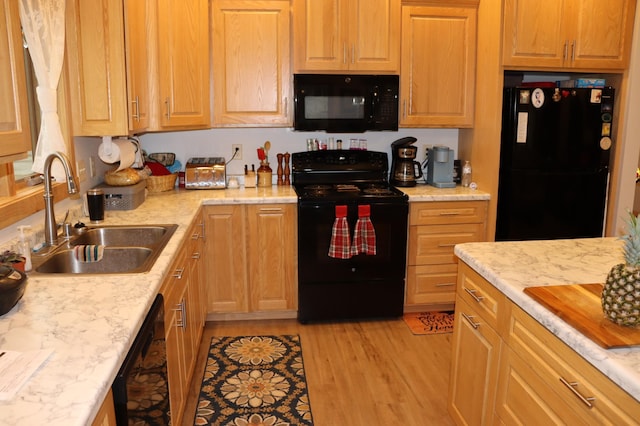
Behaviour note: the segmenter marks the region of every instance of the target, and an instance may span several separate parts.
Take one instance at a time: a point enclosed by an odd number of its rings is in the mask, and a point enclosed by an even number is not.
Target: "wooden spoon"
[[[268,159],[268,152],[270,149],[271,145],[270,141],[266,141],[264,145],[265,154]]]

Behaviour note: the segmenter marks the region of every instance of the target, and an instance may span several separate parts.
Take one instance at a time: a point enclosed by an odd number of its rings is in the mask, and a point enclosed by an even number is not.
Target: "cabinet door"
[[[567,25],[576,25],[571,31],[573,37],[569,43],[573,43],[571,53],[571,66],[577,68],[592,68],[625,69],[628,64],[631,43],[636,2],[631,0],[611,0],[604,2],[600,0],[574,0],[571,12],[572,19],[566,20]]]
[[[400,0],[350,0],[349,27],[349,35],[346,49],[347,51],[348,69],[362,71],[391,72],[398,73],[400,65],[400,41],[401,7]]]
[[[208,296],[207,313],[225,313],[248,312],[248,301],[245,242],[246,238],[245,223],[245,207],[241,205],[224,205],[222,206],[206,206],[204,212],[205,228],[207,237],[205,242],[206,264],[205,283]]]
[[[124,135],[128,134],[128,116],[126,84],[123,15],[123,5],[121,0],[102,0],[90,1],[72,0],[67,3],[66,25],[67,33],[66,40],[69,71],[71,82],[70,86],[74,135],[79,136]]]
[[[347,0],[293,0],[294,33],[294,60],[296,72],[315,71],[334,71],[347,69],[347,34],[349,22],[349,10]]]
[[[297,209],[295,204],[247,205],[248,234],[247,249],[250,307],[251,311],[295,310],[297,306],[296,286],[297,282],[297,227],[296,223]]]
[[[214,126],[238,125],[290,125],[288,103],[291,96],[290,41],[290,9],[289,1],[262,1],[223,0],[212,3],[213,41],[212,45],[214,58],[213,64],[214,104]]]
[[[481,316],[464,301],[459,296],[456,300],[456,308],[454,326],[451,376],[449,392],[449,413],[458,424],[479,425],[487,425],[492,424],[493,419],[501,340],[497,332],[486,323]]]
[[[159,99],[156,99],[161,129],[194,128],[207,128],[210,124],[209,61],[209,12],[207,0],[158,0],[158,71]]]
[[[401,127],[471,127],[473,123],[476,49],[476,33],[477,9],[473,7],[448,7],[402,6],[402,42],[401,65]]]
[[[294,59],[296,72],[319,71],[337,71],[346,70],[353,71],[397,73],[399,68],[400,24],[400,0],[294,0],[293,16],[294,20]]]
[[[18,6],[18,2],[11,0],[0,0],[0,54],[0,112],[0,157],[10,156],[25,153],[31,150],[29,119],[21,32]]]
[[[455,300],[457,270],[458,270],[457,264],[453,263],[451,264],[421,265],[411,265],[407,267],[406,292],[406,305],[429,304],[453,304]]]
[[[151,31],[151,18],[148,6],[148,1],[134,0],[125,0],[125,36],[126,48],[128,108],[128,117],[129,129],[133,133],[145,130],[149,124],[149,56],[148,52],[149,46],[148,35]]]
[[[564,11],[569,0],[504,0],[503,62],[505,66],[562,67],[565,59],[568,55],[569,41],[565,33],[566,20],[564,16]]]

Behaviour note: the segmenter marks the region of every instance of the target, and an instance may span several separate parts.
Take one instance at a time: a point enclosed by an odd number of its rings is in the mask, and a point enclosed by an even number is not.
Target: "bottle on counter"
[[[272,187],[272,176],[273,172],[269,165],[269,164],[266,160],[262,160],[260,166],[257,171],[257,187]]]
[[[465,161],[465,163],[462,169],[461,185],[464,187],[469,187],[472,181],[472,170],[471,165],[469,161]]]

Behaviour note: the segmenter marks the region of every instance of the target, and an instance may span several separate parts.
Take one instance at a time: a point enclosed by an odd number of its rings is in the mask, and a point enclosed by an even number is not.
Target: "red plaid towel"
[[[332,229],[331,241],[328,254],[329,257],[341,259],[347,259],[351,257],[350,242],[350,234],[347,219],[347,206],[343,205],[338,205],[335,209],[336,217]]]
[[[376,255],[376,239],[374,227],[370,219],[370,205],[360,205],[358,208],[358,219],[356,224],[354,233],[353,244],[351,247],[351,254],[354,255],[363,254],[372,255]]]

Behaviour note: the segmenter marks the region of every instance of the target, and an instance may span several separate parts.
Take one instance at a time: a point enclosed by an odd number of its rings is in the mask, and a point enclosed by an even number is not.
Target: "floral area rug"
[[[313,425],[304,370],[299,335],[290,336],[262,336],[216,337],[212,338],[200,394],[194,425],[249,426],[268,426]]]
[[[402,318],[409,327],[413,334],[421,335],[432,334],[449,333],[453,332],[454,315],[453,312],[423,312],[419,313],[405,313]]]

